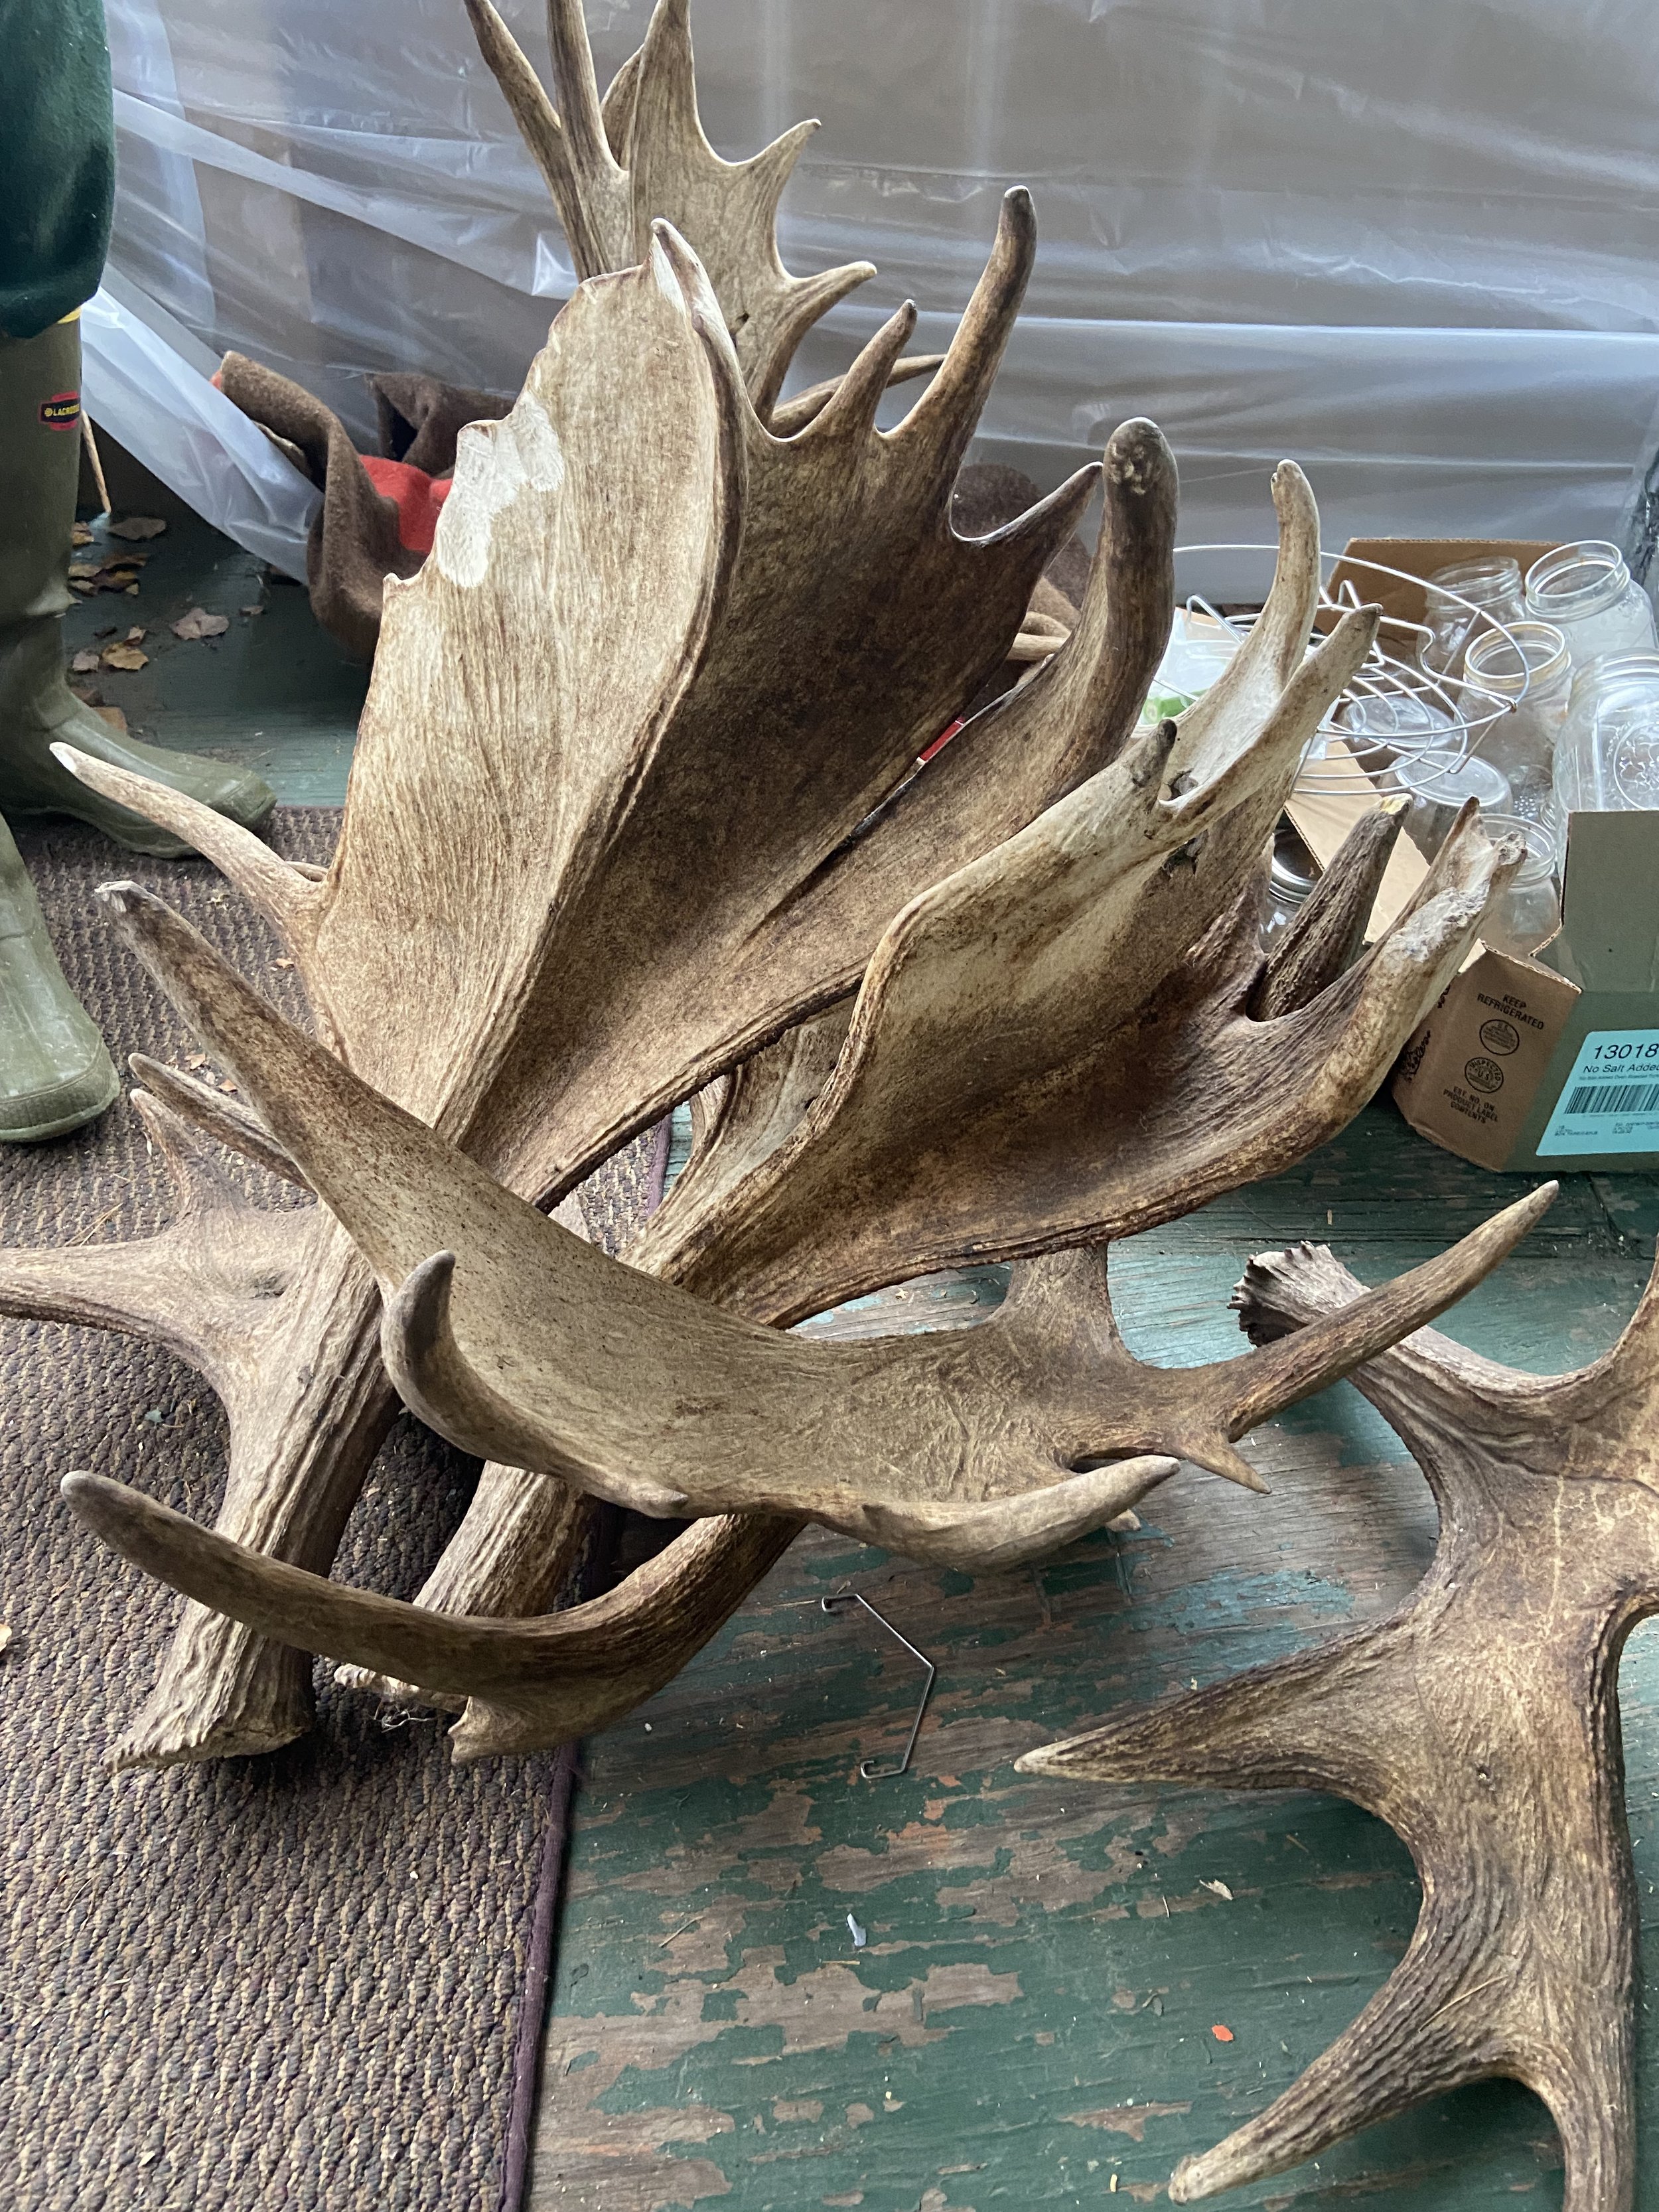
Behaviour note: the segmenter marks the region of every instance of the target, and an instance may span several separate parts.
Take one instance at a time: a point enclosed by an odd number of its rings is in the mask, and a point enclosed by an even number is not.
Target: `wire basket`
[[[1435,594],[1508,640],[1522,674],[1520,690],[1500,696],[1464,675],[1434,674],[1421,665],[1420,653],[1433,634],[1426,626],[1386,615],[1362,668],[1331,708],[1305,750],[1297,784],[1306,793],[1338,796],[1352,787],[1346,764],[1322,772],[1321,761],[1333,739],[1340,740],[1352,760],[1383,791],[1410,787],[1428,793],[1480,753],[1487,731],[1526,697],[1528,660],[1511,629],[1463,596],[1437,583]],[[1380,562],[1321,551],[1322,571],[1328,576],[1338,565],[1416,585],[1424,579]],[[1242,641],[1256,617],[1222,614],[1199,594],[1187,599],[1188,611],[1212,619]],[[1176,555],[1255,553],[1273,558],[1279,549],[1267,544],[1212,544],[1178,546]],[[1338,616],[1363,604],[1347,574],[1334,596],[1322,581],[1319,607]]]

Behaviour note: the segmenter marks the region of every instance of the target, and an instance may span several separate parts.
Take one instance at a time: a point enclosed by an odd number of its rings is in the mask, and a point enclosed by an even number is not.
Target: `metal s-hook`
[[[868,1780],[896,1778],[908,1769],[937,1675],[937,1667],[860,1593],[849,1589],[823,1596],[820,1601],[823,1612],[831,1613],[839,1607],[857,1603],[921,1664],[927,1674],[918,1709],[902,1755],[895,1762],[878,1757],[862,1759],[859,1770],[860,1778]]]

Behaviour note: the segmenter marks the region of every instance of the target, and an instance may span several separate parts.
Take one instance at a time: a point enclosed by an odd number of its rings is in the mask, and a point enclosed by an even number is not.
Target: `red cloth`
[[[432,477],[408,463],[373,455],[362,455],[361,462],[377,493],[396,506],[398,540],[405,550],[423,555],[431,552],[439,512],[452,487],[453,478]]]

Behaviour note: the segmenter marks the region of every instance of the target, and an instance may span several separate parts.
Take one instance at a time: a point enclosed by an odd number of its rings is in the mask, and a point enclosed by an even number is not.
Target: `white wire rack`
[[[1322,775],[1320,763],[1331,739],[1340,739],[1363,770],[1387,788],[1397,767],[1407,766],[1418,787],[1455,773],[1471,756],[1480,756],[1486,735],[1500,717],[1513,711],[1526,696],[1528,659],[1511,629],[1462,595],[1436,584],[1436,598],[1468,611],[1474,626],[1497,630],[1509,641],[1522,674],[1519,690],[1499,695],[1464,675],[1436,674],[1423,667],[1419,655],[1433,635],[1428,627],[1385,615],[1363,667],[1327,714],[1306,750],[1299,781],[1304,790],[1334,793],[1349,787],[1352,779],[1335,769]],[[1339,566],[1419,586],[1424,579],[1379,562],[1322,550],[1322,571],[1327,580]],[[1187,600],[1188,611],[1212,618],[1242,641],[1255,620],[1252,616],[1224,616],[1199,594]],[[1351,573],[1345,573],[1335,595],[1322,582],[1320,607],[1339,615],[1363,604]],[[1176,555],[1257,553],[1271,562],[1278,549],[1268,544],[1212,544],[1178,546]]]

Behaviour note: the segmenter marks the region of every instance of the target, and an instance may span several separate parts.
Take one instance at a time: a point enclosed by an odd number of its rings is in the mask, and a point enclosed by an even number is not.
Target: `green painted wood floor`
[[[585,1753],[538,2125],[533,2212],[637,2212],[719,2203],[730,2212],[861,2206],[868,2212],[969,2212],[1158,2197],[1177,2157],[1208,2145],[1279,2091],[1356,2014],[1405,1948],[1418,1899],[1407,1854],[1378,1823],[1334,1800],[1064,1789],[1012,1774],[1020,1751],[1120,1708],[1283,1652],[1392,1605],[1426,1565],[1434,1533],[1427,1492],[1383,1423],[1345,1385],[1260,1432],[1247,1447],[1274,1486],[1267,1500],[1192,1473],[1152,1498],[1138,1536],[1095,1538],[1043,1571],[978,1580],[921,1570],[821,1533],[801,1540],[731,1628],[662,1697]],[[100,596],[67,617],[71,650],[108,625],[146,627],[149,669],[98,679],[138,735],[255,763],[289,804],[339,804],[367,675],[314,626],[305,599],[193,520],[173,510],[136,600]],[[1226,1300],[1249,1251],[1312,1235],[1375,1281],[1436,1251],[1523,1187],[1435,1152],[1380,1105],[1301,1169],[1118,1249],[1114,1291],[1133,1348],[1173,1364],[1242,1350]],[[1559,2204],[1559,2155],[1544,2109],[1516,2087],[1496,2083],[1427,2106],[1227,2202],[1297,2212],[1363,2201],[1380,2212]],[[1583,1362],[1613,1341],[1644,1280],[1659,1206],[1659,1177],[1572,1178],[1540,1232],[1446,1324],[1476,1348],[1540,1372]],[[1621,1679],[1631,1813],[1648,1934],[1647,1989],[1659,1989],[1659,1626],[1632,1639]],[[859,1759],[902,1744],[919,1688],[915,1664],[864,1615],[822,1612],[820,1595],[852,1583],[940,1666],[913,1771],[896,1782],[861,1782]],[[905,1298],[907,1326],[995,1298],[994,1272]],[[1644,2049],[1644,2212],[1659,2212],[1659,2051]],[[181,646],[166,625],[195,604],[231,617],[224,639]]]

